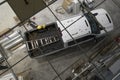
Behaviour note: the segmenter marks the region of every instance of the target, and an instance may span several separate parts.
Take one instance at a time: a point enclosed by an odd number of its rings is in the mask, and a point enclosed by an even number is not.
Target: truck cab
[[[73,37],[77,42],[81,41],[79,42],[83,41],[88,40],[88,39],[96,36],[100,36],[105,34],[105,31],[102,29],[100,27],[88,13],[85,13],[83,16],[79,15],[80,16],[76,16],[65,20],[62,20],[61,23],[65,26],[63,27],[57,20],[57,24],[60,29],[61,29],[63,37],[62,35],[62,38],[65,45],[64,46],[66,47],[70,45],[74,44]],[[113,30],[113,22],[110,16],[106,10],[102,9],[96,9],[98,10],[94,10],[90,12],[95,16],[98,21],[106,30],[107,31],[109,32]],[[66,29],[66,30],[64,29],[65,27]]]

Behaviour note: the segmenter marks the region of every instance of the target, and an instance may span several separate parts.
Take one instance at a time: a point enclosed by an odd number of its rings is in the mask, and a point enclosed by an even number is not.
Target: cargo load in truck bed
[[[64,42],[63,44],[62,36],[61,32],[56,23],[51,23],[53,24],[46,25],[45,28],[41,29],[36,29],[29,31],[25,32],[25,36],[27,49],[30,57],[32,58],[40,56],[43,56],[53,51],[58,50],[64,47]]]

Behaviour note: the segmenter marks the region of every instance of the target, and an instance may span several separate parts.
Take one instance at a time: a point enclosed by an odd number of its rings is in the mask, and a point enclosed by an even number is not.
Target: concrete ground
[[[85,59],[85,56],[81,53],[84,53],[76,47],[74,47],[69,49],[68,49],[57,53],[53,55],[47,56],[49,57],[40,58],[36,60],[37,59],[32,59],[29,57],[28,57],[14,67],[13,68],[16,73],[22,73],[20,72],[26,71],[24,75],[26,79],[24,80],[51,80],[55,79],[56,80],[61,80],[58,78],[56,78],[55,77],[58,75],[55,73],[54,69],[59,73],[59,74],[65,70],[68,67],[72,64],[77,60],[80,58],[81,59]],[[101,8],[103,8],[107,10],[112,18],[115,26],[114,26],[115,28],[119,27],[120,19],[120,8],[111,0],[105,0],[104,3],[103,3],[97,7],[96,8],[96,9]],[[56,21],[55,17],[51,14],[49,10],[47,8],[45,9],[34,16],[36,19],[35,21],[39,24],[45,24],[46,22],[48,23]],[[9,61],[11,65],[15,64],[18,61],[26,55],[27,55],[27,53],[26,49],[21,47],[21,49],[15,51],[11,54],[15,54],[11,56],[8,61]],[[55,10],[58,7],[62,5],[63,0],[58,0],[58,1],[51,5],[50,8],[54,11],[56,15],[60,20],[71,17],[72,16],[76,16],[72,14],[66,14],[68,13],[62,14],[56,13]],[[85,51],[87,51],[96,44],[95,43],[94,41],[90,41],[90,42],[83,44],[82,47],[84,47]],[[64,80],[69,76],[71,75],[71,71],[73,67],[70,67],[68,70],[61,75],[61,78]],[[95,0],[97,5],[98,4],[100,3],[104,0]],[[55,68],[53,69],[50,64]],[[31,70],[27,71],[26,70],[30,69]],[[79,15],[78,13],[77,15]],[[119,0],[118,1],[120,2]],[[81,15],[81,12],[80,13]]]

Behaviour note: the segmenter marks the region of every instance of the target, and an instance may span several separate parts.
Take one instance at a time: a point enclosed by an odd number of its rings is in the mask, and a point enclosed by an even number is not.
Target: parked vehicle
[[[62,35],[62,37],[65,45],[64,46],[66,47],[74,44],[74,42],[72,38],[71,37],[72,36],[77,42],[85,41],[86,40],[90,39],[94,37],[100,36],[105,34],[105,31],[101,28],[100,27],[92,17],[87,13],[85,14],[83,15],[85,16],[78,16],[71,18],[61,21],[61,22],[64,26],[64,27],[60,24],[57,20],[58,27],[61,29],[63,37]],[[113,30],[113,22],[110,16],[106,10],[102,9],[97,9],[90,12],[96,17],[96,18],[101,25],[109,32]],[[76,22],[70,26],[69,25],[74,22],[75,20]],[[69,33],[72,35],[70,37]],[[66,30],[63,28],[65,27],[66,29]]]

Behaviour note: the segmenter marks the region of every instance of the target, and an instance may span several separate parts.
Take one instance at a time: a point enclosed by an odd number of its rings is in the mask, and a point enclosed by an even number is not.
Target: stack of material
[[[14,47],[14,49],[18,48],[18,44],[19,46],[23,40],[22,36],[20,35],[20,31],[16,31],[12,33],[7,36],[8,35],[3,36],[5,37],[0,40],[0,45],[1,43],[3,47],[8,50],[13,50]]]
[[[64,42],[63,44],[62,36],[60,30],[57,25],[56,23],[53,23],[46,25],[46,27],[42,29],[36,29],[29,31],[28,30],[25,34],[26,43],[29,56],[32,58],[40,56],[48,55],[47,54],[56,50],[58,50],[64,47]]]

